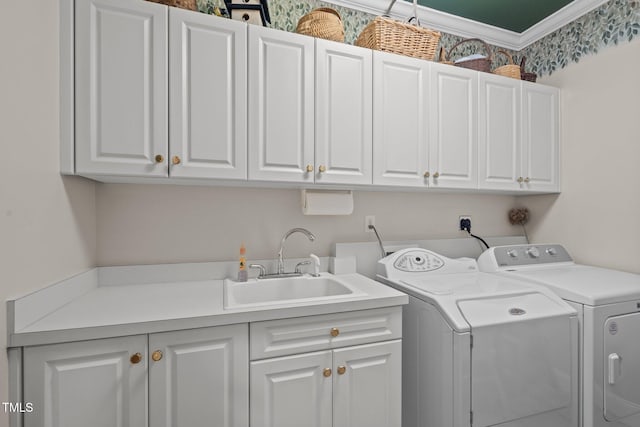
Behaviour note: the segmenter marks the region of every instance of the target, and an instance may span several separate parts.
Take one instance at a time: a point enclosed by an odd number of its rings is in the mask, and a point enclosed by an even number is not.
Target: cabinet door
[[[333,427],[350,427],[357,426],[378,427],[401,426],[401,340],[393,341],[334,350],[334,422]]]
[[[76,5],[75,70],[76,110],[76,169],[79,174],[148,176],[168,176],[167,160],[167,23],[168,7],[159,4],[143,1],[119,0],[77,0]]]
[[[332,427],[332,359],[332,351],[319,352],[251,362],[251,377],[250,396],[251,406],[250,423],[251,427]]]
[[[314,182],[314,38],[257,26],[249,26],[249,132],[249,180],[259,180],[300,182]]]
[[[316,183],[371,184],[372,162],[372,50],[316,38],[316,115],[315,128],[316,134],[315,143]]]
[[[523,132],[522,137],[523,145],[522,165],[524,178],[523,189],[534,191],[559,191],[559,90],[555,88],[527,82],[522,82],[522,114]]]
[[[235,325],[153,334],[149,336],[150,369],[150,399],[149,403],[150,423],[151,427],[194,426],[237,427],[248,427],[248,324]]]
[[[486,73],[479,73],[479,99],[478,148],[479,188],[486,189],[509,190],[519,190],[518,180],[520,176],[521,136],[520,126],[521,118],[521,81],[493,75]]]
[[[247,73],[247,24],[176,8],[170,8],[170,30],[171,35],[169,49],[170,67],[170,176],[177,177],[246,179]]]
[[[430,156],[429,169],[431,177],[430,186],[437,188],[459,188],[472,189],[477,187],[477,106],[478,72],[471,70],[434,63],[431,63],[431,85]]]
[[[24,401],[33,403],[34,412],[24,414],[24,427],[147,427],[147,365],[146,358],[147,340],[146,336],[131,336],[122,338],[108,339],[30,347],[24,348]],[[138,362],[130,357],[139,352],[141,356]]]
[[[373,78],[374,82],[373,103],[374,128],[373,135],[373,183],[377,185],[394,185],[424,187],[428,184],[424,175],[428,168],[428,135],[427,131],[428,113],[428,99],[429,71],[428,62],[408,57],[373,51]]]

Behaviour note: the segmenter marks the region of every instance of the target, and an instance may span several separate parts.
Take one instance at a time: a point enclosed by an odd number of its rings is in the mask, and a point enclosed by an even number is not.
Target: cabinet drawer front
[[[400,306],[371,310],[268,321],[252,323],[250,327],[250,351],[252,360],[354,345],[400,338],[402,330],[402,310]]]

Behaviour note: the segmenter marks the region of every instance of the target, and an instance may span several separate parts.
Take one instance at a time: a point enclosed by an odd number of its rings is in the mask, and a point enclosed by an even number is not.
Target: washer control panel
[[[571,262],[572,259],[564,247],[560,245],[554,244],[552,245],[521,245],[505,246],[492,248],[495,257],[495,261],[498,267],[513,267],[529,265],[536,265],[563,262]]]
[[[441,258],[430,252],[418,250],[414,250],[405,253],[396,259],[393,265],[398,270],[406,272],[426,272],[436,270],[440,268],[444,265],[444,261]]]
[[[437,274],[445,274],[477,272],[478,268],[476,260],[469,258],[462,258],[452,259],[426,249],[420,248],[404,248],[378,261],[376,273],[380,277],[395,281],[406,280],[411,280],[422,277],[426,277]]]

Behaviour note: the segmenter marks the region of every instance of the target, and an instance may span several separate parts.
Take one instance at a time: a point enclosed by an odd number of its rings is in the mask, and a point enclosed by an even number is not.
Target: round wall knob
[[[519,183],[523,183],[524,180],[523,177],[518,177],[517,182]]]
[[[164,161],[164,156],[159,154],[155,156],[155,162],[158,163],[163,163]]]
[[[322,173],[326,172],[326,167],[324,165],[320,165],[318,169],[320,173]]]
[[[172,164],[175,165],[177,165],[181,163],[181,158],[178,156],[173,156],[172,160]]]
[[[428,171],[427,170],[424,174],[424,178],[429,178],[430,176],[430,172]]]
[[[246,22],[247,21],[249,21],[250,17],[250,15],[246,13],[242,15],[242,20]]]
[[[332,373],[332,370],[329,368],[325,368],[323,371],[323,376],[326,377],[330,377]]]
[[[338,374],[341,375],[345,374],[346,370],[346,367],[344,366],[339,366],[337,369]]]
[[[313,165],[309,164],[306,167],[306,172],[313,172],[314,168]]]
[[[330,333],[332,337],[336,337],[338,336],[340,332],[338,328],[332,328],[330,332]]]
[[[133,364],[137,364],[142,360],[142,356],[141,353],[137,352],[130,357],[130,362]]]
[[[434,180],[435,179],[439,178],[440,175],[439,172],[435,172],[433,176]]]
[[[152,360],[158,362],[156,361],[160,361],[162,359],[163,355],[162,351],[158,350],[157,350],[152,353]]]
[[[524,180],[525,183],[529,183],[530,182],[530,178],[528,177],[527,176]]]

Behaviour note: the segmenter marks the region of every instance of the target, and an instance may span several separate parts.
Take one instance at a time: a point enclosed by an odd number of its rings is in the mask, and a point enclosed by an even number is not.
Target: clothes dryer
[[[421,248],[402,249],[379,261],[377,266],[378,280],[410,295],[409,304],[403,307],[403,427],[576,427],[578,423],[577,394],[578,357],[577,322],[575,310],[546,288],[518,280],[479,272],[474,259],[451,259]]]
[[[578,264],[574,262],[564,247],[556,244],[522,245],[494,247],[487,250],[477,259],[480,269],[506,279],[518,279],[545,286],[569,303],[577,310],[580,323],[581,371],[581,414],[583,427],[640,427],[640,275]]]

